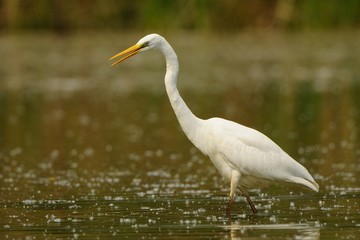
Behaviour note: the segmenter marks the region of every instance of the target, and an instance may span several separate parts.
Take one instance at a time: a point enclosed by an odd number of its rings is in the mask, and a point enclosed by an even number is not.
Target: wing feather
[[[242,142],[250,147],[256,148],[265,152],[281,152],[283,151],[278,145],[265,135],[260,132],[256,130],[236,123],[232,121],[227,120],[220,118],[213,118],[208,121],[212,122],[213,128],[214,133],[219,134],[230,136]]]
[[[248,176],[252,178],[267,180],[278,180],[299,183],[313,190],[318,190],[318,186],[306,168],[292,158],[275,143],[269,138],[263,134],[255,130],[238,124],[234,122],[218,118],[209,119],[211,124],[217,153],[221,155],[224,160],[230,165],[232,169],[237,169],[244,177]]]

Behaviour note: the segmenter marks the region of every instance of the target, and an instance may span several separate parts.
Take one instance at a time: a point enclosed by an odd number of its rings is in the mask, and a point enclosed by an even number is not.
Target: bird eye
[[[149,46],[150,42],[146,41],[148,42],[144,42],[141,46],[143,47],[141,48],[144,48]]]

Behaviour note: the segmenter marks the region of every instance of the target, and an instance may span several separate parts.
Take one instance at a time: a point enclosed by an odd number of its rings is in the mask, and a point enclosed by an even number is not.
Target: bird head
[[[110,58],[109,60],[113,60],[114,59],[122,56],[123,57],[119,60],[113,63],[112,66],[116,65],[140,52],[142,52],[150,49],[159,47],[161,44],[163,39],[164,38],[157,34],[150,34],[142,38],[134,45]]]

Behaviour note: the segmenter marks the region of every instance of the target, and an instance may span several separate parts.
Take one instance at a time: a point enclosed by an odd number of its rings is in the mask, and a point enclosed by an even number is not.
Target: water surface
[[[360,148],[360,84],[358,34],[349,32],[287,34],[253,33],[217,36],[186,34],[171,34],[167,37],[179,54],[181,68],[179,86],[182,95],[195,114],[203,118],[220,116],[254,128],[266,134],[308,169],[320,186],[320,193],[313,193],[301,187],[279,183],[251,191],[251,196],[260,213],[253,215],[246,202],[241,196],[237,196],[231,217],[226,217],[225,210],[229,188],[207,158],[192,146],[181,131],[169,103],[163,85],[164,63],[159,53],[147,53],[123,63],[118,67],[110,68],[107,58],[137,41],[143,34],[125,34],[93,33],[85,35],[55,36],[46,34],[13,36],[0,36],[1,54],[6,61],[0,66],[1,79],[0,106],[0,236],[11,239],[106,237],[168,239],[172,237],[246,239],[252,238],[355,239],[360,237]]]

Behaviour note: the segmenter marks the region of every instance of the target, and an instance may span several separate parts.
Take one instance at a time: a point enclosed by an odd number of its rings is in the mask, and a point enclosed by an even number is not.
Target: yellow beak
[[[125,55],[125,56],[111,65],[112,66],[116,65],[125,60],[136,54],[141,50],[142,46],[143,45],[137,44],[135,44],[135,45],[115,55],[108,60],[112,60],[118,57]],[[127,54],[129,55],[126,55]]]

